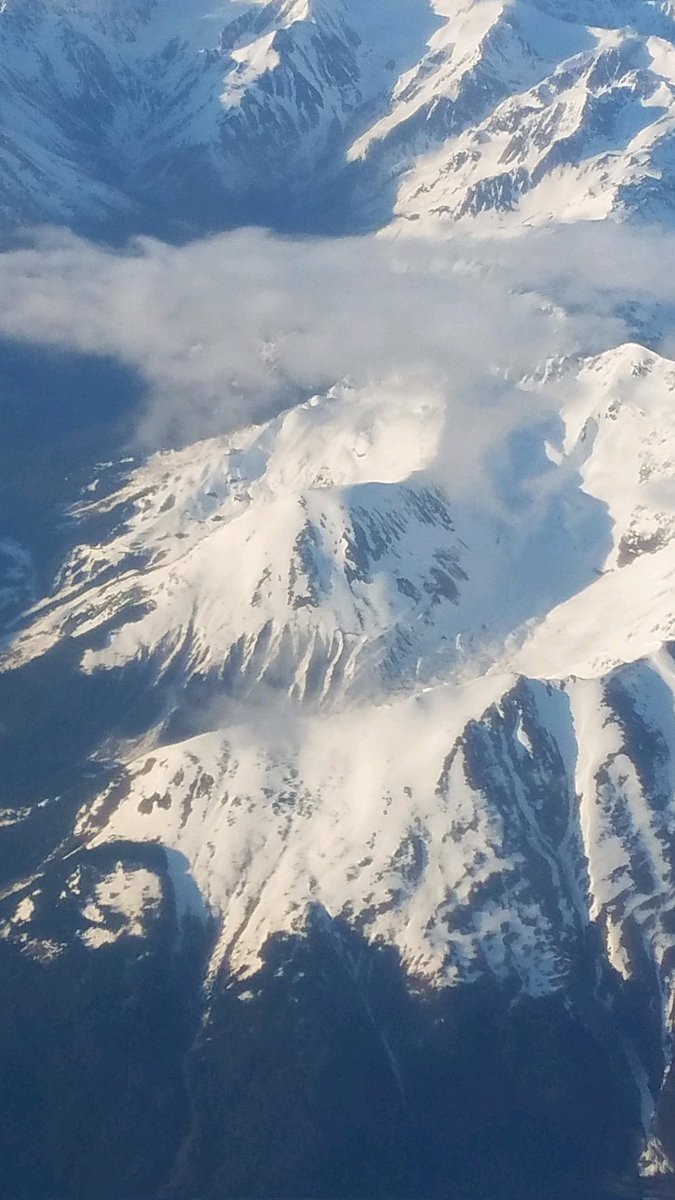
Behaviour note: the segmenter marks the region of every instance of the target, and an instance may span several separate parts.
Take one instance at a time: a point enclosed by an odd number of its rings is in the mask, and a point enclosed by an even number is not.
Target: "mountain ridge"
[[[67,844],[75,855],[156,841],[183,860],[219,930],[206,977],[216,981],[225,966],[239,979],[255,976],[270,937],[302,933],[311,903],[355,924],[372,943],[397,946],[407,971],[440,987],[474,985],[487,977],[537,999],[569,991],[589,932],[597,929],[603,969],[626,981],[659,979],[661,1076],[669,1071],[675,961],[670,902],[675,831],[666,797],[671,779],[675,690],[669,597],[673,524],[663,506],[669,470],[668,398],[675,372],[670,361],[637,345],[626,345],[587,360],[558,364],[522,386],[565,391],[567,428],[557,448],[535,424],[551,473],[560,473],[562,502],[537,511],[541,531],[524,521],[521,594],[499,581],[518,561],[518,532],[494,514],[465,510],[433,483],[433,457],[441,429],[432,406],[424,405],[429,441],[415,444],[400,431],[421,417],[403,398],[398,430],[393,399],[341,385],[258,427],[157,456],[131,471],[120,491],[107,495],[100,478],[75,511],[80,522],[95,517],[96,545],[74,549],[54,588],[6,639],[5,682],[47,664],[57,647],[69,645],[73,669],[99,687],[107,676],[141,671],[155,698],[136,735],[122,739],[110,726],[90,761],[109,772],[109,781],[74,812]],[[98,895],[116,894],[125,916],[110,925],[110,904],[89,901],[80,937],[94,952],[139,928],[153,904],[120,876],[116,885],[104,876]],[[44,952],[30,930],[41,887],[39,872],[4,892],[9,909],[0,936],[40,957],[65,953],[56,940]],[[650,592],[645,645],[632,615],[621,629],[606,624],[605,588],[629,595],[629,578],[661,578],[662,588]],[[635,1045],[629,1055],[649,1136],[662,1078]],[[565,513],[560,605],[550,591],[551,538]],[[570,659],[570,626],[592,653],[585,666]],[[603,657],[595,624],[601,622],[616,647]],[[252,548],[260,538],[280,557],[258,561]],[[550,670],[547,644],[562,649],[563,667]],[[20,828],[25,816],[7,809],[4,823]],[[245,590],[237,607],[232,561]],[[620,487],[615,492],[617,453],[625,463]],[[101,517],[110,522],[111,540],[101,539]],[[181,621],[181,588],[189,602]]]
[[[358,4],[253,3],[214,13],[199,5],[128,5],[123,15],[98,4],[31,5],[15,0],[2,9],[3,34],[0,68],[5,80],[6,126],[21,133],[21,146],[6,133],[0,171],[5,216],[10,222],[65,221],[83,229],[173,230],[175,238],[247,221],[326,232],[386,224],[391,218],[443,228],[443,219],[495,224],[623,217],[641,213],[668,220],[675,69],[672,51],[673,15],[668,4],[628,4],[589,11],[579,3],[561,11],[544,3],[443,0],[398,4],[384,24],[378,7],[367,18]]]
[[[585,223],[577,261],[603,247],[586,228],[672,221],[675,6],[650,0],[389,0],[278,0],[205,7],[200,0],[5,0],[0,6],[0,206],[10,241],[39,221],[57,225],[15,258],[17,318],[2,315],[5,336],[124,358],[153,390],[137,403],[134,445],[107,428],[61,474],[42,559],[30,540],[30,514],[0,538],[0,738],[4,795],[0,812],[0,1108],[17,1116],[0,1124],[8,1200],[133,1196],[273,1196],[502,1197],[638,1185],[638,1171],[670,1187],[675,1167],[673,1024],[675,1009],[675,679],[672,307],[655,280],[621,289],[612,273],[597,314],[589,270],[565,292],[566,243],[537,242],[547,270],[504,267],[506,286],[488,293],[499,263],[530,254],[530,227]],[[350,233],[314,265],[290,238],[278,263],[272,238],[204,243],[192,266],[138,233],[179,241],[248,222],[295,234]],[[118,243],[113,253],[65,235],[62,227]],[[236,272],[250,260],[255,300],[238,291]],[[154,278],[146,293],[141,275],[113,269],[137,258]],[[213,300],[206,268],[211,256],[225,279]],[[416,270],[397,249],[428,243]],[[282,282],[291,263],[310,300]],[[314,350],[310,306],[325,309]],[[394,276],[364,246],[390,251]],[[420,275],[439,287],[417,295]]]

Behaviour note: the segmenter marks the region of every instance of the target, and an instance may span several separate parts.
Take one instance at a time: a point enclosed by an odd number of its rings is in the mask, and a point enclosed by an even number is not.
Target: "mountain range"
[[[37,409],[36,432],[4,450],[0,544],[0,995],[0,1133],[7,1198],[204,1197],[405,1197],[594,1196],[610,1186],[672,1188],[675,1171],[675,607],[675,367],[667,257],[672,248],[675,93],[675,4],[633,0],[301,0],[209,5],[190,0],[6,0],[0,4],[0,195],[8,270],[36,300],[33,323],[0,313],[7,396],[18,367]],[[376,285],[362,306],[339,294],[311,370],[287,349],[305,315],[290,299],[284,332],[263,323],[255,379],[276,379],[273,403],[234,407],[218,429],[151,439],[133,387],[109,365],[114,351],[50,312],[43,256],[63,252],[63,312],[85,237],[152,272],[159,256],[205,236],[215,258],[225,230],[260,224],[304,247],[329,236],[368,273],[376,244],[405,280],[404,257],[417,244],[451,297],[486,277],[574,225],[592,246],[663,246],[663,277],[619,289],[614,262],[588,264],[606,308],[599,315],[564,260],[519,286],[511,265],[503,305],[529,304],[560,346],[523,345],[527,366],[492,362],[493,347],[468,340],[474,375],[460,380],[459,350],[439,319],[444,371],[385,365],[340,374],[334,349],[382,298]],[[182,407],[196,406],[198,343],[179,361]],[[62,371],[63,430],[38,429]],[[122,362],[142,373],[146,342],[125,338]],[[473,411],[498,441],[477,455]],[[84,284],[85,308],[101,304],[95,270]],[[154,379],[154,415],[175,402]],[[84,375],[63,364],[88,346]],[[113,303],[97,330],[119,319]]]
[[[672,217],[675,16],[671,4],[657,0],[565,0],[371,0],[294,0],[242,3],[232,0],[213,9],[203,0],[3,0],[0,60],[3,135],[0,150],[0,201],[7,227],[53,221],[115,237],[142,229],[178,239],[199,232],[255,222],[301,232],[342,232],[377,227],[394,217],[396,229],[415,222],[415,232],[458,223],[573,221],[633,213],[658,219]]]

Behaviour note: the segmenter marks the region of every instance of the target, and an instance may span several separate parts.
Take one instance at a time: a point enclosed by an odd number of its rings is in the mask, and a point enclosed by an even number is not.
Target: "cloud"
[[[0,255],[0,334],[17,339],[119,358],[140,372],[149,386],[149,399],[139,419],[138,437],[147,448],[175,444],[227,431],[265,416],[347,377],[357,386],[412,387],[443,395],[447,424],[441,450],[455,479],[469,479],[481,460],[517,428],[542,416],[512,383],[550,357],[576,352],[595,352],[626,338],[626,327],[618,312],[621,303],[649,296],[666,252],[661,236],[602,225],[548,230],[490,242],[464,238],[433,244],[417,239],[360,238],[332,240],[290,240],[247,229],[178,247],[142,239],[120,254],[62,233],[45,231],[30,245]],[[666,280],[664,299],[675,298],[675,282]]]

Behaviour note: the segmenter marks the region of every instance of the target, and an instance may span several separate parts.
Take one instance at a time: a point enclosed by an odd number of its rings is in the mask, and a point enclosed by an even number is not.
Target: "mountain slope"
[[[503,6],[499,20],[492,24],[469,71],[452,89],[444,137],[433,143],[428,135],[441,103],[435,88],[428,121],[422,125],[420,151],[399,188],[395,212],[406,221],[443,222],[478,219],[482,225],[515,221],[528,224],[633,215],[662,219],[670,213],[673,123],[673,18],[664,7],[642,5],[584,9],[584,5],[556,6],[520,3]],[[478,121],[474,91],[478,88],[487,95]]]
[[[637,1187],[638,1175],[675,1175],[675,871],[674,362],[666,358],[671,310],[659,286],[601,298],[602,314],[586,313],[583,288],[527,285],[527,320],[502,319],[515,276],[488,298],[488,322],[463,321],[462,304],[480,304],[491,243],[471,236],[550,222],[671,219],[675,8],[646,0],[227,0],[216,9],[194,0],[0,0],[0,205],[7,235],[43,220],[119,241],[142,230],[181,240],[203,231],[257,222],[304,234],[372,229],[430,239],[419,273],[438,282],[414,322],[415,284],[401,255],[402,301],[380,302],[391,276],[364,254],[353,273],[331,272],[347,242],[334,240],[309,297],[333,293],[316,349],[294,337],[302,384],[285,377],[283,331],[312,322],[265,271],[246,286],[274,290],[272,329],[228,360],[224,327],[236,304],[240,332],[260,309],[239,296],[236,257],[213,306],[203,273],[212,242],[193,260],[194,292],[173,286],[171,254],[157,276],[167,304],[145,332],[156,361],[178,350],[180,385],[162,400],[189,431],[191,406],[227,411],[228,433],[154,453],[119,453],[123,434],[105,423],[133,407],[95,372],[63,403],[65,436],[18,463],[20,507],[0,537],[0,998],[0,1143],[6,1200],[142,1197],[515,1197]],[[105,352],[128,343],[77,330],[61,285],[70,239],[42,295],[38,248],[17,259],[37,321],[7,326],[23,338]],[[144,324],[141,277],[110,272],[108,322]],[[91,406],[105,462],[69,433]],[[361,325],[354,379],[330,345],[347,340],[351,322]],[[414,343],[432,303],[443,356]],[[187,319],[180,348],[170,333],[195,295],[207,335]],[[216,343],[219,364],[204,396],[192,391],[192,361],[207,374]],[[656,350],[618,341],[626,312]],[[452,231],[458,253],[436,264],[434,240]],[[87,267],[78,280],[80,313],[97,296]],[[588,317],[597,353],[570,354]],[[384,313],[371,356],[369,304]],[[257,358],[251,386],[237,377],[246,353]],[[527,256],[538,235],[521,233],[512,257]],[[261,379],[276,391],[277,407],[253,393]],[[141,335],[129,360],[142,369],[146,343]],[[79,498],[55,513],[50,495]],[[162,389],[173,372],[146,373]]]
[[[673,123],[673,15],[668,5],[630,3],[590,9],[580,2],[561,9],[542,0],[410,0],[365,7],[354,0],[229,3],[215,12],[198,0],[109,5],[102,0],[10,0],[3,6],[0,51],[4,133],[0,162],[0,195],[8,222],[65,221],[80,228],[172,230],[174,236],[256,220],[274,226],[334,229],[384,224],[394,212],[406,222],[570,220],[636,213],[661,218],[670,212]]]
[[[28,807],[4,812],[8,837],[51,819],[61,831],[51,857],[75,856],[59,905],[75,905],[80,940],[96,952],[125,934],[138,937],[156,898],[151,876],[143,885],[120,863],[89,900],[79,899],[79,856],[157,842],[174,856],[167,868],[178,911],[217,921],[207,978],[251,976],[263,969],[269,938],[301,935],[313,907],[354,924],[369,945],[394,945],[405,973],[444,989],[485,982],[539,999],[574,994],[580,961],[591,955],[590,975],[643,989],[650,1001],[619,1039],[644,1136],[650,1135],[671,1059],[670,1033],[675,995],[672,784],[675,747],[675,673],[670,652],[673,509],[670,478],[672,362],[629,344],[590,360],[557,362],[520,386],[560,405],[562,420],[528,430],[529,462],[543,464],[503,509],[450,496],[437,479],[443,423],[430,400],[340,385],[268,422],[133,466],[121,487],[100,474],[72,516],[94,539],[73,549],[50,596],[38,603],[5,641],[3,721],[9,738],[22,720],[22,679],[49,679],[59,661],[56,705],[101,704],[101,733],[75,734],[69,766],[91,779],[54,802],[24,770]],[[31,872],[9,872],[2,937],[39,957],[67,954],[69,939],[39,937],[34,924],[47,867],[36,858]],[[622,619],[607,623],[608,593],[625,605]],[[129,714],[115,716],[115,694],[135,697]],[[55,719],[48,699],[34,731]],[[56,769],[47,744],[48,779]],[[672,1134],[656,1125],[666,1147]]]

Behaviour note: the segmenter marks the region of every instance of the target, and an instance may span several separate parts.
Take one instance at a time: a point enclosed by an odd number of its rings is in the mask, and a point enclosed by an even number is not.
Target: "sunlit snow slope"
[[[152,723],[114,746],[118,764],[102,791],[75,816],[75,835],[89,846],[150,840],[181,853],[221,931],[210,970],[223,961],[250,973],[269,934],[303,928],[309,903],[356,920],[368,936],[394,943],[411,973],[442,982],[516,978],[535,997],[567,987],[591,921],[600,927],[606,960],[621,976],[657,979],[664,1072],[667,1068],[675,981],[674,836],[675,664],[671,655],[675,528],[672,473],[674,363],[629,344],[592,359],[560,361],[521,387],[560,406],[562,421],[531,429],[532,460],[539,446],[542,484],[517,511],[448,494],[439,474],[440,413],[428,398],[340,385],[260,426],[149,459],[110,491],[104,468],[73,515],[96,539],[73,549],[51,596],[40,602],[6,645],[4,667],[20,673],[64,647],[86,677],[103,678],[137,667],[161,701]],[[29,944],[35,883],[23,882],[3,935]],[[84,911],[83,937],[91,947],[107,943],[99,910]],[[646,1067],[634,1067],[647,1090]]]
[[[120,4],[107,0],[6,0],[0,12],[0,70],[3,134],[0,146],[0,202],[9,221],[61,220],[82,227],[172,228],[175,233],[253,221],[327,229],[384,224],[394,212],[402,221],[422,223],[572,220],[638,213],[658,218],[671,211],[675,69],[673,6],[653,0],[555,4],[547,0],[362,0],[274,0],[270,3],[229,1],[215,8],[204,0],[146,0]]]
[[[652,1027],[648,1040],[624,1031],[612,1053],[624,1057],[640,1103],[648,1166],[667,1166],[671,1127],[658,1116],[660,1091],[670,1069],[675,977],[675,762],[675,667],[672,604],[675,534],[671,457],[675,363],[630,343],[591,359],[561,359],[519,384],[534,410],[561,414],[525,430],[530,475],[497,503],[490,487],[478,496],[448,489],[439,401],[401,389],[340,384],[260,425],[121,467],[103,463],[70,517],[81,540],[65,561],[50,595],[36,603],[5,638],[2,666],[3,733],[17,742],[23,806],[7,801],[0,819],[18,854],[1,896],[1,942],[40,964],[67,963],[75,945],[96,956],[148,937],[166,912],[215,924],[207,978],[256,979],[272,935],[302,935],[317,911],[356,928],[367,944],[394,946],[410,979],[450,989],[492,982],[543,1003],[560,994],[575,1012],[580,966],[587,961],[597,1003],[612,1021],[614,979],[646,990]],[[138,848],[155,844],[166,859],[163,871]],[[35,774],[21,748],[28,731]]]

